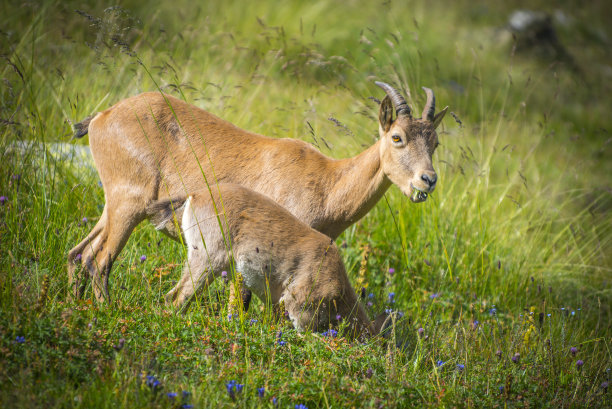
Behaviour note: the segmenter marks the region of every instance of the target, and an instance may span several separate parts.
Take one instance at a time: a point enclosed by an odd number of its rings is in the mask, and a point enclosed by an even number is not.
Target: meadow
[[[560,408],[611,407],[612,349],[612,72],[610,10],[604,0],[581,5],[565,2],[408,1],[260,2],[119,1],[105,6],[98,2],[45,0],[37,2],[5,1],[0,8],[0,407],[149,408],[207,407],[354,408],[421,407],[494,408],[543,407]],[[88,138],[73,140],[72,124],[127,97],[146,91],[162,90],[212,112],[242,128],[268,136],[301,138],[335,159],[357,155],[378,138],[378,102],[385,94],[373,81],[384,80],[403,90],[413,110],[420,112],[426,100],[421,85],[435,90],[438,109],[449,106],[449,112],[438,130],[441,144],[433,157],[439,185],[426,202],[415,205],[394,186],[368,215],[344,232],[337,241],[352,282],[371,316],[390,309],[396,318],[389,337],[357,342],[318,333],[297,333],[287,321],[276,319],[262,301],[254,300],[248,312],[228,317],[228,285],[220,280],[182,316],[163,304],[163,296],[179,277],[186,250],[142,222],[113,266],[110,282],[113,304],[98,305],[89,288],[83,301],[68,299],[66,253],[87,234],[101,213],[105,197],[85,148]],[[558,37],[572,59],[570,63],[533,50],[522,50],[505,28],[510,11],[526,6],[552,13]]]

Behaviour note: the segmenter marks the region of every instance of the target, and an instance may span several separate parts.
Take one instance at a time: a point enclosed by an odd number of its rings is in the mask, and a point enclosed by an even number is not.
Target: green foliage
[[[182,2],[123,2],[117,7],[48,0],[34,3],[5,2],[0,5],[1,73],[0,108],[0,240],[0,406],[5,407],[225,407],[271,407],[274,396],[281,407],[506,407],[609,407],[611,393],[602,384],[610,381],[612,234],[610,103],[609,7],[603,2],[582,7],[559,4],[569,23],[558,26],[560,37],[579,68],[514,51],[511,38],[501,29],[513,6],[483,2],[316,2]],[[227,319],[227,286],[217,282],[201,303],[179,317],[163,306],[163,296],[177,279],[184,252],[180,245],[162,238],[146,223],[138,227],[114,266],[111,281],[114,306],[67,302],[66,255],[98,219],[105,196],[88,161],[71,151],[59,154],[57,143],[87,144],[85,140],[72,140],[71,123],[138,92],[161,88],[249,130],[271,136],[302,138],[334,158],[355,155],[377,138],[377,103],[368,97],[382,97],[372,80],[382,79],[403,89],[417,113],[424,103],[423,84],[435,90],[439,108],[449,104],[451,113],[443,123],[434,163],[441,183],[425,204],[411,204],[394,186],[365,218],[347,230],[338,241],[353,283],[362,278],[372,316],[388,308],[399,312],[389,342],[376,338],[364,344],[309,333],[297,334],[286,321],[277,322],[258,300],[247,314]],[[225,387],[230,379],[246,386],[231,399]],[[372,249],[362,264],[363,245]],[[264,399],[257,396],[258,387],[265,387]],[[543,1],[540,9],[555,11]]]

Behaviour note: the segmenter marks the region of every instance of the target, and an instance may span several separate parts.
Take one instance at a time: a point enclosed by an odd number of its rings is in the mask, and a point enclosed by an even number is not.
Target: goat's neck
[[[337,161],[333,166],[331,182],[333,185],[326,204],[328,219],[334,220],[326,233],[334,239],[343,231],[362,217],[376,204],[391,185],[390,180],[385,176],[381,164],[379,141],[356,157]]]

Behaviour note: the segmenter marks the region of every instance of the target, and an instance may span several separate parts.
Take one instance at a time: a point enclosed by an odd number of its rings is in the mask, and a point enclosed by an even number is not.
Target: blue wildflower
[[[439,359],[436,363],[437,367],[440,367],[444,365],[445,363],[444,361],[440,360]]]
[[[236,381],[232,380],[226,384],[226,389],[228,394],[232,400],[235,400],[235,394],[234,392],[236,388]]]
[[[0,196],[0,204],[3,205],[8,201],[8,198],[5,196]]]
[[[16,339],[16,343],[25,343],[25,337],[23,336],[17,336]]]
[[[494,307],[489,310],[489,314],[492,316],[496,315],[497,311],[498,310]]]
[[[192,409],[194,406],[190,404],[184,404],[179,408],[184,409]]]
[[[146,385],[153,390],[154,390],[158,389],[161,385],[161,383],[155,376],[151,375],[147,375],[146,378]]]
[[[236,384],[235,387],[236,385],[236,390],[238,393],[242,392],[244,385],[242,384]]]
[[[146,261],[147,257],[146,255],[142,255],[140,258],[140,262],[143,263]]]
[[[282,340],[279,340],[278,343],[279,346],[283,346],[286,345],[286,342]]]
[[[464,370],[465,369],[465,365],[463,364],[457,364],[457,368],[459,372],[460,370],[460,372]]]
[[[273,406],[277,406],[278,404],[278,399],[275,397],[273,397],[272,402]]]
[[[394,303],[395,302],[394,297],[395,297],[395,293],[394,292],[390,292],[388,295],[388,298],[390,303]]]
[[[343,320],[342,319],[342,316],[339,314],[336,315],[336,320],[339,321]]]
[[[326,337],[335,338],[338,334],[338,332],[337,331],[333,329],[329,329],[329,330],[322,333],[323,336]]]
[[[250,322],[251,325],[253,325],[257,323],[259,321],[256,319],[251,319]]]
[[[173,400],[173,399],[177,397],[178,394],[175,392],[170,392],[166,394],[168,397],[169,398]]]
[[[258,397],[261,398],[263,398],[265,393],[265,387],[259,387],[261,388],[257,388]]]
[[[295,409],[308,409],[307,406],[306,406],[303,404],[296,404],[295,407]]]
[[[368,301],[366,304],[367,307],[370,308],[374,305],[373,304],[371,301]]]
[[[434,293],[430,295],[430,299],[434,299],[439,297],[441,295],[438,293]]]
[[[390,307],[389,309],[385,309],[385,312],[387,315],[392,313],[393,311]]]
[[[374,293],[369,293],[368,296],[368,298],[373,299],[375,297]]]
[[[472,323],[472,329],[475,330],[477,329],[479,325],[479,321],[478,320],[474,320]]]

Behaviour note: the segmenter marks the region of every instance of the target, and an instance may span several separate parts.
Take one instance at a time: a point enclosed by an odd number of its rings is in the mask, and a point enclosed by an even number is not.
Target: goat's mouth
[[[426,201],[429,194],[425,192],[418,189],[412,185],[411,184],[412,191],[410,196],[410,200],[415,203],[420,203]]]

